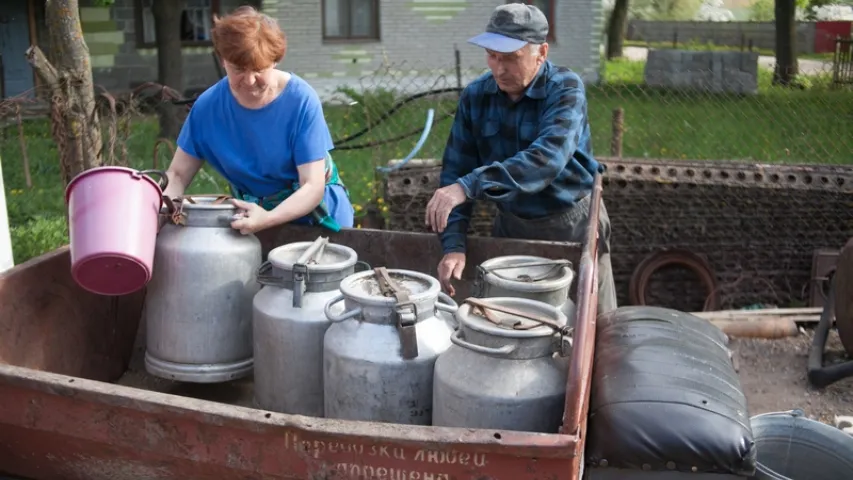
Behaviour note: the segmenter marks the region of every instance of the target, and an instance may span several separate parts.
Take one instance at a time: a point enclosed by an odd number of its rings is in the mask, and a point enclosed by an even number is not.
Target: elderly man
[[[460,279],[466,262],[466,236],[474,200],[483,199],[495,202],[498,208],[492,236],[555,241],[584,242],[594,176],[604,169],[593,157],[584,86],[580,77],[569,69],[552,64],[547,58],[549,46],[546,40],[549,28],[546,17],[538,8],[520,2],[496,7],[484,32],[468,41],[486,50],[487,62],[491,71],[470,83],[462,92],[444,155],[439,187],[428,204],[425,221],[440,236],[444,255],[438,266],[439,279],[447,293],[455,294],[450,278]],[[616,308],[616,298],[610,260],[610,220],[602,204],[600,219],[599,272],[599,314]]]

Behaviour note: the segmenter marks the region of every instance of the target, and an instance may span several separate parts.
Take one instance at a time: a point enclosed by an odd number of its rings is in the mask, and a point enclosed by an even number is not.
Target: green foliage
[[[115,1],[116,0],[91,0],[92,6],[99,7],[108,7],[114,5]]]
[[[680,20],[687,21],[692,20],[702,3],[702,0],[632,0],[629,4],[629,17],[644,20],[669,20],[676,21]]]
[[[394,91],[383,88],[379,88],[372,90],[360,90],[347,86],[339,86],[335,92],[345,96],[353,110],[350,120],[357,122],[363,126],[376,121],[384,114],[390,110],[398,100]]]
[[[11,227],[11,236],[13,248],[13,254],[16,264],[51,251],[68,243],[67,223],[64,216],[56,215],[40,215],[24,224]]]
[[[853,99],[847,91],[828,90],[826,78],[819,76],[804,77],[805,91],[771,86],[772,71],[760,68],[759,95],[745,96],[655,90],[642,86],[644,63],[619,60],[606,63],[603,85],[587,85],[594,152],[601,157],[610,151],[612,110],[622,107],[626,113],[622,153],[627,157],[711,159],[741,159],[746,161],[851,164],[849,151],[839,139],[848,138],[848,123],[840,119],[853,111]],[[26,188],[16,128],[7,129],[5,138],[0,138],[0,151],[16,260],[17,264],[67,243],[64,195],[58,165],[56,149],[50,137],[48,121],[26,121],[24,126],[33,187]],[[345,144],[337,143],[333,154],[360,217],[371,205],[384,215],[389,209],[382,190],[382,177],[375,168],[407,154],[417,142],[429,108],[435,109],[435,121],[427,141],[416,157],[441,159],[457,102],[455,95],[421,98],[408,103],[364,135]],[[327,105],[324,110],[333,138],[339,140],[363,129],[369,119],[376,119],[405,97],[390,90],[339,91],[358,103],[347,105]],[[155,117],[135,119],[127,143],[130,165],[136,168],[151,168],[153,147],[159,126]],[[226,181],[206,165],[190,187],[189,193],[228,193]],[[166,148],[157,156],[158,168],[165,168],[170,156]],[[410,136],[394,141],[386,141],[412,132]],[[351,148],[360,145],[371,145],[366,148]]]
[[[754,0],[749,7],[749,20],[754,21],[775,21],[775,0]],[[833,4],[849,4],[852,0],[841,1],[835,0],[795,0],[795,6],[798,11],[798,16],[806,20],[813,20],[814,15],[812,11],[812,7],[818,7]]]
[[[749,7],[749,20],[754,21],[773,21],[775,18],[775,0],[754,0]]]

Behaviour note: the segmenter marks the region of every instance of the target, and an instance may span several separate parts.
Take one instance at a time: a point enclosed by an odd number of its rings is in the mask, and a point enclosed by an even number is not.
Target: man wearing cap
[[[584,241],[594,175],[605,170],[593,157],[584,84],[580,77],[567,68],[556,66],[547,60],[549,27],[546,17],[537,7],[521,3],[512,3],[496,7],[484,32],[468,41],[485,49],[490,72],[471,82],[462,92],[443,158],[440,186],[428,204],[425,221],[440,237],[444,255],[438,267],[438,275],[444,289],[454,296],[451,278],[460,279],[465,265],[466,236],[474,200],[483,199],[495,202],[499,208],[491,234],[496,237],[575,242]],[[610,260],[610,221],[603,204],[600,211],[599,280],[598,313],[616,309],[616,296]]]

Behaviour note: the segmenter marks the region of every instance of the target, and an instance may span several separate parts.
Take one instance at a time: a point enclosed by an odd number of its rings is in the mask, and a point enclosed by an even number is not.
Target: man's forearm
[[[442,247],[442,254],[455,253],[465,253],[467,249],[467,240],[465,235],[456,233],[448,234],[445,232],[440,235],[440,239]]]
[[[443,252],[444,254],[451,253],[465,253],[467,248],[467,233],[469,222],[473,209],[473,202],[467,202],[456,207],[451,213],[448,219],[448,224],[444,231],[439,234]]]

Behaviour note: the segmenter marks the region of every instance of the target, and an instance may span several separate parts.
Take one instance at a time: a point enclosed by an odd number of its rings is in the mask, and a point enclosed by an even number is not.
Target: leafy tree
[[[96,106],[89,52],[81,28],[78,0],[46,0],[45,7],[46,22],[49,35],[49,45],[55,64],[51,63],[37,45],[32,45],[26,52],[27,59],[46,88],[46,96],[51,109],[52,135],[59,151],[62,177],[66,185],[75,175],[103,164],[103,146],[99,118]],[[102,3],[112,0],[97,0]]]

